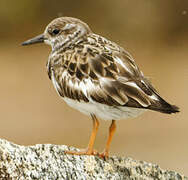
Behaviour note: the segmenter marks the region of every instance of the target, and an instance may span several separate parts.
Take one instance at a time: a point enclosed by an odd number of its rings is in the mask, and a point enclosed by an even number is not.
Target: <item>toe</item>
[[[66,154],[77,155],[94,155],[94,156],[98,155],[98,152],[96,150],[92,150],[84,149],[85,150],[81,150],[77,152],[75,151],[65,151]]]
[[[108,159],[109,155],[108,152],[105,151],[101,153],[100,152],[98,156],[103,159],[105,160]]]

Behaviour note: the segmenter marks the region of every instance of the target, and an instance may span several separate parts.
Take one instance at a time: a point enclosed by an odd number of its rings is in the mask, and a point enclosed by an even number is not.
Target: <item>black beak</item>
[[[39,35],[22,43],[23,46],[28,45],[39,43],[43,43],[45,39],[43,34],[41,35]]]

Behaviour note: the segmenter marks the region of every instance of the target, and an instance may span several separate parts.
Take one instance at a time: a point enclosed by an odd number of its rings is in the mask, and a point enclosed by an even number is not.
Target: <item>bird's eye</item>
[[[60,30],[59,29],[55,29],[52,31],[52,35],[56,35],[59,34]]]

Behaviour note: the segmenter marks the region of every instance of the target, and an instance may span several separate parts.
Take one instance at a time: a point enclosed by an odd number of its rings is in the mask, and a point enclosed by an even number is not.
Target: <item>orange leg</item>
[[[95,115],[91,114],[92,119],[93,123],[93,127],[89,142],[88,146],[87,148],[83,150],[78,152],[70,151],[69,151],[64,152],[68,154],[79,155],[96,155],[97,153],[97,152],[93,150],[93,148],[95,140],[99,125],[99,122]]]
[[[115,120],[112,120],[112,122],[109,128],[109,134],[106,145],[104,150],[99,156],[103,158],[108,158],[109,154],[109,150],[113,135],[114,135],[116,129],[116,125]]]

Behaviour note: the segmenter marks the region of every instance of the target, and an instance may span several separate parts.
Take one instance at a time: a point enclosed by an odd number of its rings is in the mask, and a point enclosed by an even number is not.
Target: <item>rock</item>
[[[142,161],[135,160],[131,158],[112,156],[108,160],[104,160],[94,156],[86,156],[68,155],[63,152],[66,150],[79,150],[77,149],[68,147],[64,145],[40,144],[33,146],[25,146],[17,145],[2,139],[0,139],[0,180],[12,179],[27,180],[31,179],[50,180],[58,180],[62,179],[71,180],[71,179],[76,180],[104,179],[123,180],[142,180],[149,179],[172,180],[188,180],[188,178],[176,172],[161,169],[158,165],[153,164]]]

